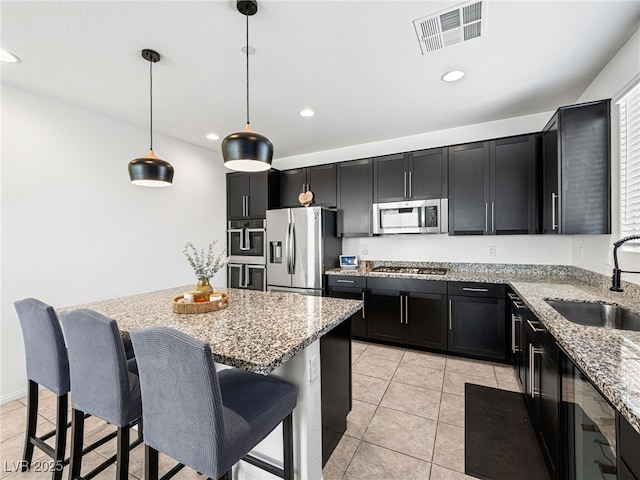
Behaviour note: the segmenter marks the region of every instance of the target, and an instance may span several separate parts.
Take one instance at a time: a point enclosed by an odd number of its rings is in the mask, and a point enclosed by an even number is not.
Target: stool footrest
[[[284,470],[262,460],[250,455],[246,455],[240,459],[246,462],[270,473],[281,478],[285,478]]]

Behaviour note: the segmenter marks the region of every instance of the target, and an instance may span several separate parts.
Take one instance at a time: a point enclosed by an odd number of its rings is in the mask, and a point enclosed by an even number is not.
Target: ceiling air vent
[[[419,41],[421,50],[423,55],[429,52],[479,37],[483,34],[486,21],[486,0],[466,2],[431,15],[413,21]]]

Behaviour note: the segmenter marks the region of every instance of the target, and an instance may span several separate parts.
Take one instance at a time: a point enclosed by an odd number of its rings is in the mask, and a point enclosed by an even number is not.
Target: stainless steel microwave
[[[427,200],[381,203],[373,204],[372,215],[373,234],[429,233],[448,233],[448,199],[431,199]]]

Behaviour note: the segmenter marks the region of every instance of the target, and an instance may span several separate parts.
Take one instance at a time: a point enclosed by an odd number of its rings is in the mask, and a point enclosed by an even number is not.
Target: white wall
[[[219,154],[166,137],[154,136],[154,152],[175,166],[174,186],[166,188],[147,188],[130,185],[126,166],[130,160],[147,154],[149,131],[123,123],[2,84],[2,133],[1,194],[2,260],[0,344],[1,360],[0,403],[22,396],[26,385],[22,337],[12,301],[32,296],[58,307],[192,283],[196,280],[181,250],[187,241],[203,246],[218,238],[220,249],[225,246],[226,195],[225,170]],[[219,272],[212,283],[225,286],[225,272]]]
[[[620,190],[619,177],[619,148],[618,107],[612,103],[612,159],[612,235],[573,236],[572,259],[573,265],[605,274],[612,274],[612,244],[620,238],[619,225],[619,194]],[[635,33],[609,62],[580,97],[577,103],[616,97],[629,86],[630,82],[640,79],[640,28]],[[627,270],[640,270],[640,251],[622,251],[623,246],[619,252],[620,267]],[[623,279],[631,282],[640,284],[640,275],[623,274]]]

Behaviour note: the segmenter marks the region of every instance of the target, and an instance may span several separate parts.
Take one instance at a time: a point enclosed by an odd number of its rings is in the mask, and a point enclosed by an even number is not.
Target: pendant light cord
[[[153,86],[152,67],[154,62],[150,60],[150,117],[150,150],[153,150],[153,96],[152,94],[153,90]]]
[[[250,123],[249,116],[249,16],[247,13],[246,18],[246,97],[246,101],[247,125],[251,124]]]

